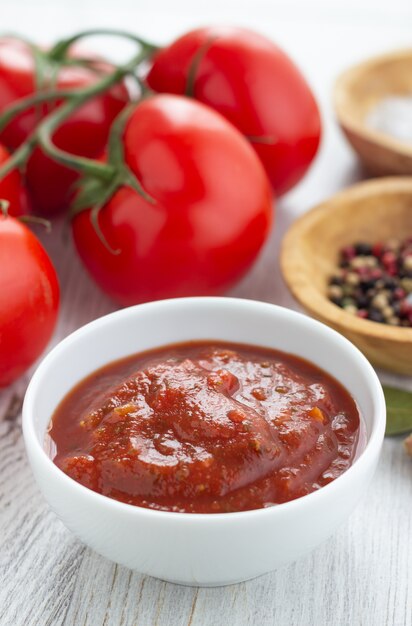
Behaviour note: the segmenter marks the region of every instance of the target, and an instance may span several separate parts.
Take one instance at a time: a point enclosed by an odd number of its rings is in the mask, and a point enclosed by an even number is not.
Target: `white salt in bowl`
[[[412,96],[412,49],[388,53],[368,60],[345,71],[336,81],[333,96],[335,111],[340,125],[348,140],[369,172],[375,175],[390,175],[395,174],[412,175],[412,136],[409,141],[401,141],[396,135],[398,128],[398,121],[389,118],[394,114],[393,98],[404,101],[404,107]],[[385,108],[389,117],[384,124],[380,121],[380,130],[376,128],[376,118],[374,124],[374,111],[382,106],[386,99],[393,104]],[[387,130],[394,128],[395,133],[385,132],[385,126]]]
[[[124,309],[90,323],[65,339],[48,354],[36,371],[29,385],[23,406],[23,430],[26,449],[35,478],[45,498],[63,523],[87,545],[109,559],[148,575],[184,585],[217,586],[240,582],[260,575],[303,556],[331,535],[364,496],[377,464],[385,429],[385,405],[381,385],[370,363],[348,340],[326,326],[301,314],[267,303],[227,298],[188,298],[155,302]],[[64,396],[82,379],[100,367],[131,354],[178,342],[207,339],[249,344],[289,352],[312,362],[340,381],[355,399],[364,421],[367,435],[366,446],[352,466],[336,480],[315,492],[293,501],[265,509],[219,514],[193,514],[158,511],[125,504],[89,490],[66,475],[51,460],[45,450],[45,435],[53,413]]]

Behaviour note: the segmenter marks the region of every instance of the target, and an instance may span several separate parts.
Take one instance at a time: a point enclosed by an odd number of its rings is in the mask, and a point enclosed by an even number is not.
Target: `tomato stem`
[[[38,224],[44,227],[48,233],[51,231],[51,225],[50,221],[44,218],[36,216],[28,215],[23,216],[19,216],[14,218],[23,223],[33,223]],[[0,199],[0,212],[4,218],[9,217],[8,209],[10,204],[8,200]]]
[[[138,179],[126,164],[124,156],[124,148],[122,140],[124,129],[131,113],[135,109],[136,103],[131,103],[122,110],[113,123],[108,141],[108,163],[113,169],[115,173],[109,181],[96,180],[93,176],[84,177],[82,188],[71,207],[70,215],[72,219],[84,210],[90,210],[90,220],[97,235],[104,247],[112,254],[117,255],[121,253],[120,249],[112,248],[106,238],[100,226],[99,219],[101,210],[121,186],[129,186],[151,204],[156,203],[155,199],[146,192]]]
[[[216,38],[216,36],[212,36],[207,38],[203,44],[199,48],[194,55],[189,67],[187,77],[187,81],[185,91],[185,95],[188,97],[194,97],[194,88],[198,70],[202,60],[212,44]]]
[[[40,104],[58,99],[64,99],[72,97],[77,92],[74,90],[51,90],[53,91],[42,92],[38,92],[32,95],[20,99],[8,107],[2,115],[0,115],[0,132],[2,132],[7,125],[19,114],[30,108]]]
[[[25,216],[20,216],[14,219],[18,219],[20,222],[24,223],[33,224],[37,224],[45,228],[46,232],[49,233],[51,232],[51,222],[48,220],[44,218],[38,216],[30,215],[23,215]]]
[[[0,179],[4,178],[13,169],[22,167],[30,156],[34,148],[38,145],[54,160],[84,174],[94,176],[108,181],[112,179],[115,174],[115,168],[110,165],[95,160],[77,156],[58,148],[53,142],[52,135],[61,123],[82,105],[94,97],[102,93],[120,81],[126,76],[133,73],[136,68],[155,49],[149,44],[144,44],[139,52],[127,63],[116,68],[97,82],[81,89],[63,90],[56,90],[41,92],[20,100],[7,109],[0,118],[0,131],[18,115],[27,109],[36,105],[57,99],[63,99],[67,101],[51,113],[41,122],[32,134],[13,154],[0,169]],[[69,47],[72,41],[87,34],[83,33],[57,45]],[[130,35],[130,37],[140,44],[139,38]],[[92,34],[98,31],[87,31]]]
[[[121,250],[117,248],[115,249],[111,247],[101,229],[99,221],[99,216],[102,209],[107,200],[113,196],[119,186],[117,181],[115,179],[108,188],[105,195],[100,202],[92,207],[90,211],[90,219],[94,229],[99,239],[107,250],[114,255],[119,255],[121,252]]]
[[[102,233],[99,223],[99,211],[122,184],[132,188],[150,203],[156,202],[143,188],[141,184],[127,166],[124,159],[122,140],[125,125],[135,103],[129,104],[120,114],[113,125],[109,140],[108,160],[104,163],[97,160],[74,155],[56,146],[53,141],[53,134],[63,122],[79,108],[91,99],[103,93],[129,75],[133,77],[139,85],[141,99],[147,95],[148,90],[137,75],[136,70],[140,63],[153,54],[158,49],[154,45],[130,33],[108,29],[87,30],[57,43],[49,52],[45,52],[30,42],[25,42],[31,47],[36,69],[37,93],[22,99],[9,107],[0,117],[0,132],[17,116],[29,109],[48,102],[63,101],[61,105],[51,111],[37,126],[33,133],[29,136],[0,168],[0,180],[14,169],[23,168],[35,148],[39,147],[52,159],[82,174],[83,188],[78,195],[71,211],[71,217],[92,206],[91,220],[98,236],[106,247],[114,254],[119,254],[120,250],[112,249]],[[114,67],[113,71],[105,75],[97,82],[80,89],[59,90],[55,88],[56,73],[59,67],[65,65],[87,65],[93,68],[93,60],[84,58],[76,59],[67,56],[71,46],[80,39],[95,35],[110,35],[126,38],[139,45],[139,50],[128,63]],[[47,226],[47,222],[41,218],[30,218],[30,221],[35,221]],[[2,204],[0,210],[7,213]]]
[[[124,148],[122,139],[125,127],[132,112],[136,108],[136,103],[131,103],[121,111],[115,120],[112,126],[109,138],[108,147],[108,161],[111,166],[114,167],[118,175],[118,186],[123,184],[132,188],[148,202],[153,205],[156,201],[144,190],[140,182],[131,171],[125,162],[124,153]]]
[[[10,204],[9,201],[4,199],[0,199],[0,211],[3,217],[8,217],[8,209]]]
[[[53,48],[48,52],[48,57],[56,61],[60,61],[66,57],[68,51],[75,43],[81,39],[92,36],[104,35],[124,38],[140,45],[142,49],[146,51],[146,56],[157,51],[159,47],[140,37],[126,31],[114,29],[104,29],[93,29],[82,31],[69,38],[57,42]]]
[[[84,174],[94,176],[109,181],[115,173],[115,168],[107,164],[101,163],[95,160],[76,156],[59,148],[53,143],[52,135],[59,125],[80,106],[97,95],[104,92],[123,78],[134,71],[138,64],[147,57],[147,50],[143,49],[127,63],[116,68],[112,73],[107,75],[98,82],[78,91],[67,99],[67,102],[50,114],[39,126],[37,130],[38,141],[44,152],[56,161]]]
[[[31,154],[37,142],[36,133],[35,131],[11,156],[0,168],[0,180],[7,176],[10,172],[21,167],[27,161]]]

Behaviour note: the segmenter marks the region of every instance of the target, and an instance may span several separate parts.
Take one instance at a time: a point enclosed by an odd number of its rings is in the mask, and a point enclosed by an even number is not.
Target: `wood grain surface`
[[[141,575],[114,564],[92,552],[71,535],[48,508],[35,484],[26,458],[21,433],[21,405],[30,372],[9,389],[0,391],[0,626],[129,626],[411,626],[412,618],[412,461],[403,451],[400,439],[386,439],[376,476],[363,502],[335,535],[306,558],[247,583],[216,589],[200,589],[176,586]],[[261,10],[250,11],[250,3],[236,2],[236,22],[259,29],[283,44],[306,71],[322,105],[325,123],[325,136],[320,156],[304,183],[278,203],[275,231],[256,266],[231,295],[264,300],[296,308],[281,279],[277,260],[280,240],[293,219],[331,194],[361,177],[354,157],[338,131],[331,112],[330,91],[336,74],[353,61],[410,42],[410,24],[397,13],[359,11],[354,2],[342,3],[336,18],[331,11],[322,14],[321,2],[314,2],[319,13],[302,1],[302,12],[287,7],[278,12],[270,2],[258,1]],[[156,40],[165,41],[196,23],[233,22],[234,3],[210,0],[195,11],[189,1],[170,4],[156,0],[151,8],[141,9],[136,1],[104,6],[94,0],[79,2],[41,2],[43,12],[48,9],[47,21],[33,4],[15,0],[4,16],[2,30],[19,31],[46,41],[56,34],[98,25],[128,26]],[[62,312],[54,343],[81,325],[116,308],[87,278],[68,243],[64,243],[57,226],[53,237],[40,234],[58,268],[62,289]],[[385,381],[412,389],[412,379],[381,374]]]

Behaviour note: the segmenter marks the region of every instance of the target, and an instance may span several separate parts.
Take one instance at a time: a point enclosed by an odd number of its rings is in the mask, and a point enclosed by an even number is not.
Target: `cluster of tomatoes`
[[[146,61],[142,97],[132,106],[126,84],[122,80],[84,101],[53,132],[53,143],[60,151],[104,163],[114,152],[129,177],[120,176],[113,165],[105,181],[81,177],[81,164],[73,168],[60,159],[55,159],[40,142],[31,144],[24,164],[0,178],[0,197],[9,202],[8,215],[0,219],[0,386],[9,384],[37,358],[51,336],[57,315],[59,297],[58,280],[49,258],[29,228],[15,218],[28,214],[50,218],[69,211],[83,187],[96,192],[82,195],[89,200],[72,213],[71,229],[76,247],[87,270],[104,291],[123,305],[162,298],[192,295],[210,295],[225,291],[247,271],[259,252],[271,227],[274,195],[282,194],[299,181],[312,161],[320,141],[320,119],[317,105],[305,80],[287,56],[268,39],[246,30],[230,28],[203,28],[188,33],[165,48],[154,50]],[[16,39],[0,39],[0,167],[18,150],[29,143],[40,123],[64,103],[64,96],[23,109],[2,125],[2,114],[39,90],[39,66],[33,46]],[[51,55],[47,60],[49,74],[53,75],[53,91],[86,90],[115,69],[102,61],[76,63],[75,54],[71,62],[57,65]],[[115,119],[126,110],[127,114],[117,146],[111,144],[110,134]]]

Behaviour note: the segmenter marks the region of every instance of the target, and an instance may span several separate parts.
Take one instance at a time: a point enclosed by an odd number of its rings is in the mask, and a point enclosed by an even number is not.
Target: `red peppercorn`
[[[401,300],[406,297],[406,293],[404,289],[400,287],[397,287],[393,292],[393,297],[397,300]]]
[[[383,275],[383,274],[382,270],[378,268],[375,268],[370,271],[370,276],[372,279],[376,279],[376,280],[382,277]]]
[[[408,316],[411,311],[412,313],[412,308],[410,304],[405,300],[403,300],[400,304],[400,314],[403,316]]]
[[[373,245],[362,242],[347,246],[340,251],[341,262],[338,281],[334,275],[330,280],[329,285],[331,290],[337,288],[342,291],[342,296],[337,299],[329,296],[334,303],[362,319],[368,319],[377,322],[408,327],[412,327],[412,294],[409,285],[412,278],[412,236],[403,242],[393,239],[386,242],[377,242]],[[382,306],[376,307],[378,299]]]
[[[382,242],[378,242],[372,246],[372,255],[376,257],[376,258],[380,258],[383,252],[384,248],[384,244]]]
[[[354,246],[347,246],[342,249],[342,256],[345,260],[349,260],[353,259],[356,255],[356,251]]]
[[[358,274],[361,278],[368,278],[370,274],[370,269],[366,267],[359,267],[357,268],[353,268],[353,271]]]
[[[385,267],[388,268],[396,264],[397,260],[397,258],[395,254],[391,251],[386,251],[382,256],[381,260]]]

